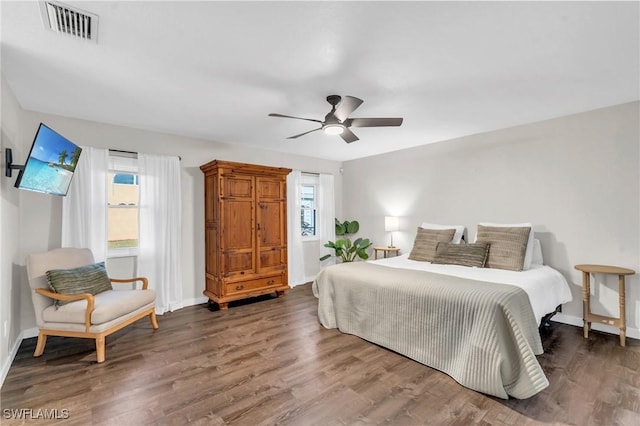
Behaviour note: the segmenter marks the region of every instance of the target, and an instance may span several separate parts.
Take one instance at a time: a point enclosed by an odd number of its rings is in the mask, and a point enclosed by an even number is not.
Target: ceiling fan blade
[[[315,122],[320,123],[322,123],[322,121],[314,119],[312,119],[297,117],[286,115],[274,113],[267,114],[272,117],[289,118],[297,119]]]
[[[289,137],[286,139],[295,139],[302,136],[315,131],[323,129],[321,128],[323,127],[315,129],[306,132]]]
[[[360,139],[350,130],[351,129],[345,128],[343,132],[340,135],[343,140],[347,143],[351,143],[356,141]]]
[[[349,115],[359,107],[364,101],[356,97],[348,96],[344,96],[336,108],[334,115],[338,120],[343,121],[347,119]]]
[[[345,125],[349,127],[372,127],[395,126],[399,126],[403,123],[403,118],[354,118],[352,119],[348,119]]]

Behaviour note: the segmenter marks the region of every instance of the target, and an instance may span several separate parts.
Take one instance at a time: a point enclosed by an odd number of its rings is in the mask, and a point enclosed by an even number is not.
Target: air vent
[[[98,16],[57,2],[47,1],[39,1],[44,27],[56,32],[66,34],[81,39],[97,42]]]

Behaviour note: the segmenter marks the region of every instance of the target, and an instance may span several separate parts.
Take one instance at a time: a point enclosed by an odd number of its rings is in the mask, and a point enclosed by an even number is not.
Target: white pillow
[[[534,234],[533,227],[531,223],[506,224],[492,223],[482,222],[477,225],[492,227],[529,227],[531,228],[528,239],[527,246],[524,259],[523,270],[527,270],[531,268],[533,256],[534,246]],[[477,237],[477,230],[476,232],[476,239]]]
[[[541,244],[539,239],[534,238],[533,252],[532,259],[532,265],[543,265],[543,257],[541,248]]]
[[[454,235],[450,243],[456,244],[460,244],[462,238],[464,233],[465,225],[446,225],[434,224],[425,222],[420,225],[421,228],[426,229],[442,230],[443,229],[455,229]]]

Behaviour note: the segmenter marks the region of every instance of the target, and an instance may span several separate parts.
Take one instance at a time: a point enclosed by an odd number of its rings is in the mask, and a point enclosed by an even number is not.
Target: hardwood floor
[[[227,312],[210,311],[206,305],[194,306],[158,317],[160,329],[154,332],[148,321],[143,320],[107,338],[106,363],[96,364],[94,344],[88,340],[50,337],[43,356],[34,359],[35,338],[24,340],[1,390],[0,424],[139,425],[147,424],[246,425],[339,425],[372,424],[417,425],[525,425],[545,423],[581,425],[638,425],[640,417],[640,341],[629,338],[625,349],[618,345],[618,336],[593,332],[588,340],[582,339],[581,328],[555,323],[543,335],[545,354],[538,358],[551,384],[543,392],[526,400],[501,400],[466,389],[444,374],[354,336],[322,328],[317,319],[317,302],[309,284],[289,290],[284,298],[264,298],[254,303],[231,305]],[[9,419],[11,409],[32,409],[31,416],[58,415],[58,421]]]

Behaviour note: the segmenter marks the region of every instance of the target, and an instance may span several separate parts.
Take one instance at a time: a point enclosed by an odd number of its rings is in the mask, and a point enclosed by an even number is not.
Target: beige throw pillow
[[[492,268],[519,271],[523,271],[523,268],[529,235],[531,231],[531,227],[493,227],[478,225],[476,243],[483,242],[490,244],[489,254],[485,267]]]
[[[427,261],[432,262],[435,256],[437,243],[439,242],[450,242],[455,234],[455,229],[436,230],[434,229],[424,229],[418,226],[413,248],[408,259],[420,261]]]
[[[444,242],[438,242],[436,249],[436,253],[433,262],[435,264],[448,264],[472,267],[484,267],[491,246],[487,243],[456,244]]]

